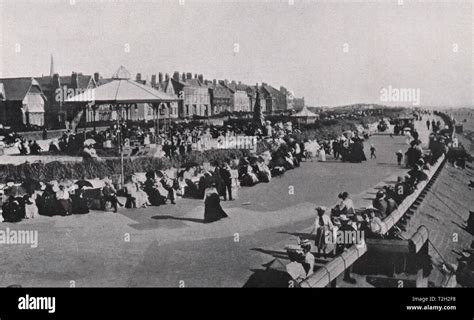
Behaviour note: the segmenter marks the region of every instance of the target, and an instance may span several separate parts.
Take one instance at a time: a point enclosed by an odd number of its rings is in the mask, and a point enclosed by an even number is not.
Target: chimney
[[[156,74],[153,74],[151,77],[151,86],[154,87],[156,86]]]
[[[139,81],[141,81],[141,73],[137,73],[136,78],[137,83]]]
[[[226,86],[226,82],[223,80],[219,80],[218,82],[219,84],[224,86],[225,84]]]
[[[173,79],[177,80],[178,82],[180,80],[180,76],[178,71],[175,71],[173,74]]]
[[[229,84],[229,80],[228,79],[224,79],[224,84],[227,85]]]
[[[79,84],[78,74],[76,72],[72,72],[71,79],[71,88],[77,89]]]
[[[96,83],[98,83],[100,79],[100,75],[99,72],[95,72],[94,75],[94,79]]]
[[[194,79],[198,79],[198,75],[196,73],[194,76]]]
[[[158,82],[161,83],[163,82],[163,73],[159,72],[158,77]]]
[[[217,85],[217,80],[216,79],[212,79],[214,80],[212,81],[214,85]]]
[[[182,76],[182,80],[183,82],[186,81],[186,75],[183,71]]]
[[[61,84],[60,82],[60,78],[58,73],[54,73],[52,79],[52,84],[53,88],[58,89],[56,88],[60,88]]]
[[[165,81],[168,81],[170,77],[168,73],[166,73],[165,76]],[[179,77],[179,76],[178,75],[178,77]]]
[[[199,74],[201,75],[198,75],[198,78],[201,83],[205,82],[204,81],[203,74]]]
[[[192,80],[192,73],[188,72],[186,75],[186,78],[190,80],[191,78]]]

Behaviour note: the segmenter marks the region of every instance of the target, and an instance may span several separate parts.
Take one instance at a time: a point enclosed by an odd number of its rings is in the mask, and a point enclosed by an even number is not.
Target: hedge
[[[12,179],[15,181],[23,181],[28,178],[40,181],[46,181],[66,179],[80,179],[84,177],[88,179],[99,178],[121,174],[121,162],[119,158],[103,160],[84,160],[81,162],[61,162],[57,161],[46,163],[25,163],[17,166],[10,164],[4,165],[0,165],[0,182],[4,183],[8,179]],[[174,159],[165,158],[145,157],[124,160],[124,168],[125,176],[128,176],[135,172],[146,172],[152,170],[164,170],[174,167],[178,168],[187,163],[193,162],[201,165],[205,162],[215,163],[216,161],[221,162],[234,157],[237,158],[250,155],[250,151],[246,150],[229,150],[209,150],[202,152],[194,151],[188,154],[183,157],[179,156]]]

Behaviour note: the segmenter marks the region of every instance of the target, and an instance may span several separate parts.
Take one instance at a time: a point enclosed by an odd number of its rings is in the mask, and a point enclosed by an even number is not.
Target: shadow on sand
[[[177,217],[166,215],[162,215],[160,216],[155,216],[151,217],[152,219],[159,220],[170,220],[185,221],[204,224],[207,223],[203,220],[205,219],[189,218],[185,218]]]

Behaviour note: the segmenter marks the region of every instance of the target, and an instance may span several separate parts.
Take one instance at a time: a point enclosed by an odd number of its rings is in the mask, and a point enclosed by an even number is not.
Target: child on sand
[[[374,145],[372,144],[371,143],[370,150],[370,156],[371,160],[373,158],[377,158],[375,153],[376,149]]]

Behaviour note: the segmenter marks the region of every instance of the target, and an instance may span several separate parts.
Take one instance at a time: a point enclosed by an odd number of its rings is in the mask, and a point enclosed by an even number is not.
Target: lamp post
[[[123,187],[124,181],[124,168],[123,149],[122,136],[121,132],[120,121],[120,116],[122,112],[122,105],[118,104],[117,107],[117,132],[116,130],[117,136],[117,142],[119,149],[120,153],[121,167],[121,183]]]

